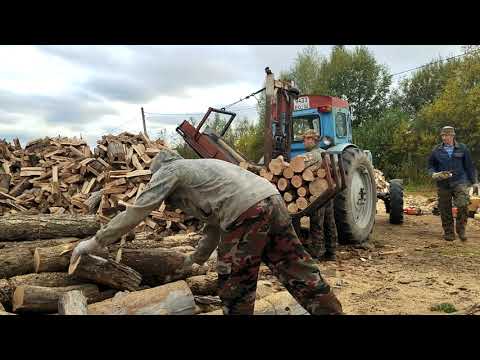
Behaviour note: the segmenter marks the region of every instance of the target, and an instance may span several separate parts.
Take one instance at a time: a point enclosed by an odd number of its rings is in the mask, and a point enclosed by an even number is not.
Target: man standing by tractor
[[[436,146],[433,150],[428,161],[428,170],[433,179],[437,182],[438,202],[438,206],[444,232],[444,240],[451,241],[455,240],[454,223],[452,212],[452,200],[457,209],[455,228],[457,234],[462,241],[468,240],[465,233],[468,216],[468,206],[470,201],[468,189],[471,184],[478,189],[478,183],[475,170],[470,153],[466,145],[459,143],[455,140],[455,131],[453,127],[449,126],[445,126],[441,130],[442,143]]]
[[[185,159],[173,151],[164,148],[153,159],[150,168],[152,175],[150,182],[134,203],[114,218],[91,239],[79,243],[72,253],[71,262],[75,262],[79,255],[90,253],[117,241],[125,234],[134,228],[164,201],[172,207],[180,209],[206,223],[205,236],[195,251],[186,258],[182,269],[187,269],[194,263],[202,265],[218,246],[217,254],[218,290],[222,302],[224,315],[244,315],[253,314],[259,268],[262,261],[270,268],[296,300],[311,314],[342,314],[342,306],[320,273],[318,268],[299,240],[292,225],[291,219],[282,197],[270,182],[229,162],[216,159]]]
[[[314,257],[327,261],[336,261],[336,254],[335,254],[338,236],[334,215],[334,200],[332,199],[317,210],[316,214],[310,218],[310,235],[308,239],[304,240],[304,244],[307,249]],[[313,160],[321,160],[321,153],[325,151],[319,147],[319,136],[314,130],[310,129],[303,134],[304,146],[307,151],[307,157],[312,157]]]

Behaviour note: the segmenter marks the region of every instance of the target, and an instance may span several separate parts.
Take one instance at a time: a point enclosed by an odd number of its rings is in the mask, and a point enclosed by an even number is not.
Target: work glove
[[[450,173],[446,171],[441,171],[443,172],[436,172],[432,174],[432,179],[436,180],[436,181],[448,179],[450,176],[451,178],[451,173]]]
[[[97,241],[95,236],[88,240],[82,241],[74,248],[70,260],[70,264],[72,264],[76,262],[78,258],[82,255],[93,253],[101,249],[102,248],[98,242]]]

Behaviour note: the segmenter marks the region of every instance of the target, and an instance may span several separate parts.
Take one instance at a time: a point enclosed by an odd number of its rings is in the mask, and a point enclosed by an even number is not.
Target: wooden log
[[[107,150],[107,155],[111,163],[115,160],[121,161],[125,161],[126,159],[126,155],[125,150],[123,146],[120,142],[116,141],[113,141],[108,143]]]
[[[290,166],[294,172],[295,173],[302,173],[305,169],[305,158],[302,156],[297,156],[290,161]]]
[[[259,175],[264,178],[268,180],[268,181],[272,181],[274,175],[273,174],[273,173],[268,170],[264,168],[263,168],[259,171]]]
[[[282,174],[284,178],[289,179],[291,179],[295,174],[291,166],[290,165],[286,167],[285,167]]]
[[[300,197],[296,199],[296,204],[299,210],[303,210],[307,208],[309,204],[307,200],[303,197]]]
[[[35,248],[33,256],[33,265],[35,273],[46,272],[58,272],[67,271],[70,263],[72,251],[78,244],[78,242],[72,242],[50,247],[43,247]],[[108,255],[108,251],[103,249],[98,251],[95,255],[107,257]]]
[[[289,185],[289,180],[284,178],[279,178],[278,182],[277,183],[277,187],[281,192],[288,190],[290,183]]]
[[[0,278],[9,278],[14,276],[32,273],[34,268],[33,263],[32,250],[27,248],[11,248],[7,249],[0,249]]]
[[[23,179],[18,183],[10,190],[9,195],[16,197],[24,193],[24,191],[32,187],[32,185],[26,177],[25,179]]]
[[[241,161],[239,164],[240,167],[244,169],[252,172],[258,175],[260,175],[260,171],[264,168],[263,167],[256,165],[250,163],[245,161]]]
[[[84,295],[82,291],[78,290],[71,290],[61,295],[61,296],[58,302],[58,313],[61,315],[87,315],[87,299]]]
[[[316,173],[317,177],[322,179],[325,178],[326,174],[326,170],[323,168],[319,168]]]
[[[58,310],[58,303],[61,296],[66,293],[73,290],[78,290],[82,292],[87,299],[93,299],[100,294],[98,287],[92,284],[84,284],[65,287],[48,287],[24,285],[19,286],[15,289],[12,302],[14,313],[19,311],[40,312],[44,313],[55,312]]]
[[[204,266],[201,267],[195,264],[191,270],[180,273],[175,273],[182,265],[185,259],[186,255],[175,248],[169,249],[160,248],[142,249],[127,249],[123,248],[120,263],[132,268],[139,272],[142,276],[143,283],[152,286],[157,286],[169,282],[184,279],[196,275],[201,275],[207,273],[207,268]]]
[[[95,234],[100,229],[100,223],[94,215],[73,216],[45,214],[39,215],[12,215],[0,217],[0,232],[2,240],[7,241],[25,240],[46,239],[58,237],[84,237]]]
[[[88,199],[84,201],[84,205],[86,206],[88,210],[88,214],[94,214],[97,210],[99,206],[103,193],[103,189],[102,189],[91,194],[89,198]]]
[[[309,198],[309,202],[312,203],[319,197],[315,195],[311,195]]]
[[[300,197],[306,197],[308,194],[308,190],[307,188],[302,186],[303,187],[298,188],[297,191],[297,195]]]
[[[269,295],[255,302],[254,315],[308,315],[308,312],[291,296],[288,291],[282,291]],[[223,315],[223,310],[217,310],[212,312],[199,315]]]
[[[285,192],[283,195],[284,201],[287,203],[289,203],[293,201],[294,199],[294,195],[290,192]]]
[[[292,186],[298,189],[298,188],[302,187],[303,183],[303,180],[301,176],[297,175],[296,175],[292,177],[291,182]]]
[[[185,280],[187,284],[191,290],[194,295],[217,295],[218,287],[218,276],[216,272],[211,272],[204,275],[200,275],[187,278]]]
[[[283,169],[288,166],[288,163],[284,162],[282,158],[272,159],[268,166],[269,170],[275,175],[280,175],[283,173]]]
[[[310,218],[307,216],[303,216],[300,220],[300,224],[302,228],[309,228],[310,224]]]
[[[289,204],[288,204],[287,208],[289,213],[297,213],[298,211],[298,207],[296,203],[297,202],[293,202]]]
[[[31,241],[22,241],[16,242],[12,241],[2,242],[0,240],[0,254],[3,249],[9,249],[16,248],[14,249],[26,248],[30,249],[33,255],[35,248],[40,247],[49,247],[64,244],[75,242],[79,241],[79,238],[71,237],[62,238],[46,239]]]
[[[7,193],[9,192],[11,179],[11,175],[4,173],[0,173],[0,191]]]
[[[94,255],[87,255],[85,256],[80,256],[77,261],[69,266],[68,274],[73,276],[79,279],[88,280],[95,283],[105,285],[111,288],[123,290],[135,291],[139,289],[139,286],[142,280],[141,274],[129,267],[109,259],[105,259]]]
[[[315,175],[313,171],[309,169],[305,169],[302,174],[303,181],[304,180],[310,182],[314,180],[315,179]]]
[[[129,293],[119,292],[111,299],[93,304],[89,305],[87,309],[89,315],[193,315],[196,311],[196,306],[193,295],[186,282],[181,280],[179,281],[148,289]]]
[[[312,182],[310,182],[308,186],[310,194],[311,194],[315,196],[319,196],[325,191],[328,189],[328,184],[326,180],[321,178],[318,178]]]

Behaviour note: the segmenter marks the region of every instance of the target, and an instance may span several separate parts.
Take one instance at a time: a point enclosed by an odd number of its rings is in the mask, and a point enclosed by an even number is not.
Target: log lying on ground
[[[16,288],[13,297],[13,311],[50,313],[58,311],[58,303],[61,296],[66,293],[73,290],[80,290],[88,300],[90,302],[94,302],[100,295],[98,287],[92,284],[83,284],[81,285],[75,285],[67,287],[47,287],[23,285]]]
[[[58,313],[61,315],[87,315],[87,299],[82,291],[78,290],[73,290],[65,293],[61,296],[58,302]]]
[[[256,301],[255,306],[254,315],[308,315],[308,312],[292,297],[288,291],[280,291],[282,292],[275,293],[266,297]],[[223,312],[220,310],[215,311],[203,314],[201,315],[223,315]]]
[[[17,248],[15,249],[24,248],[28,248],[34,250],[38,247],[48,247],[80,241],[80,239],[75,237],[64,237],[66,238],[43,239],[39,240],[27,241],[12,241],[0,242],[0,252],[2,249]]]
[[[0,302],[7,306],[11,305],[12,298],[16,287],[23,285],[27,285],[51,287],[64,287],[81,284],[85,282],[70,276],[66,273],[55,272],[53,273],[27,274],[13,277],[9,279],[0,279]]]
[[[27,248],[20,248],[18,249],[12,248],[8,249],[4,249],[0,250],[0,278],[9,278],[17,275],[21,275],[25,274],[32,273],[34,268],[33,263],[32,251]]]
[[[0,232],[2,240],[7,241],[32,240],[39,239],[46,239],[62,237],[86,237],[90,235],[94,235],[101,226],[95,215],[73,216],[61,215],[9,215],[0,217]]]
[[[128,293],[122,292],[118,293],[111,299],[93,304],[89,305],[87,309],[89,315],[193,315],[196,311],[196,306],[192,292],[185,281],[178,281],[149,289]]]
[[[71,243],[63,244],[51,247],[36,248],[34,251],[33,258],[34,270],[36,273],[45,272],[58,272],[67,271],[69,266],[72,251],[78,244],[78,242],[73,242]],[[102,249],[94,254],[103,257],[107,257],[109,252],[105,249]]]
[[[204,266],[200,267],[195,264],[191,271],[175,273],[182,265],[185,259],[186,255],[180,252],[174,250],[175,248],[170,249],[156,248],[151,249],[123,249],[120,263],[137,270],[142,275],[143,283],[152,286],[160,285],[165,283],[182,279],[192,276],[205,274],[208,269]]]
[[[297,156],[291,160],[290,165],[290,166],[295,173],[302,173],[305,169],[305,160],[303,156]]]
[[[76,262],[70,265],[68,273],[79,279],[88,280],[98,284],[102,284],[114,289],[134,291],[138,290],[142,279],[141,274],[126,265],[117,263],[114,260],[106,259],[93,255],[86,255],[84,256],[80,256]]]
[[[185,280],[194,295],[217,295],[218,285],[218,276],[216,272],[211,272],[204,275],[195,276],[185,279]]]

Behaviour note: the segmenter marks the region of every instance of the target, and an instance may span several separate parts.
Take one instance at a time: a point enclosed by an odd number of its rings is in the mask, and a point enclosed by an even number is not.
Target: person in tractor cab
[[[304,245],[312,256],[327,261],[336,261],[336,250],[338,235],[334,215],[334,200],[332,199],[317,210],[316,214],[310,218],[310,236],[304,240]],[[305,148],[307,152],[307,157],[316,160],[321,160],[321,153],[325,151],[319,147],[319,135],[313,129],[309,129],[304,133],[303,138]]]
[[[450,126],[446,126],[441,129],[442,143],[436,146],[433,150],[428,160],[428,170],[432,178],[437,182],[438,204],[445,240],[450,241],[455,240],[454,223],[452,212],[452,198],[454,204],[457,208],[457,212],[455,228],[457,234],[462,241],[466,241],[466,227],[468,216],[468,206],[470,202],[469,195],[469,186],[474,186],[478,189],[478,182],[475,169],[468,148],[464,144],[456,142],[454,128]]]
[[[180,271],[188,270],[194,263],[201,265],[206,262],[217,247],[218,292],[222,302],[224,315],[253,315],[259,267],[262,261],[270,268],[296,300],[311,314],[319,315],[330,314],[342,314],[342,306],[328,284],[322,277],[318,268],[297,237],[283,199],[276,188],[267,180],[226,161],[214,159],[185,159],[173,151],[164,148],[153,159],[150,168],[152,175],[151,180],[133,205],[115,217],[91,239],[79,243],[72,252],[71,263],[75,262],[80,255],[91,253],[117,241],[125,234],[132,230],[154,210],[158,209],[163,201],[206,223],[205,234],[194,252],[188,255]]]

